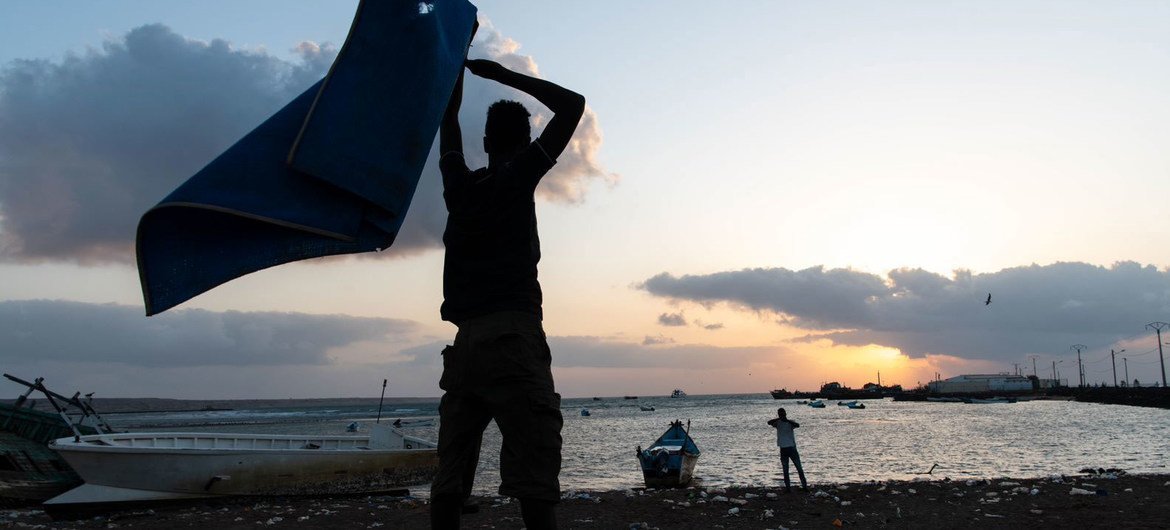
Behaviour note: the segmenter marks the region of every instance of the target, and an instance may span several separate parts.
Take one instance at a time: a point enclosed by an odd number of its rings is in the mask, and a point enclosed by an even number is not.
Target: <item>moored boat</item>
[[[664,433],[655,440],[647,449],[637,448],[636,452],[643,474],[646,486],[652,488],[667,488],[684,487],[690,483],[693,477],[694,468],[700,455],[700,451],[689,434],[689,420],[685,429],[681,421],[675,420]]]
[[[821,400],[812,400],[807,403],[808,407],[817,408],[825,408],[825,403]]]
[[[655,407],[651,405],[640,405],[640,410],[643,411],[655,411]]]
[[[287,495],[356,493],[385,491],[431,481],[438,464],[436,443],[406,435],[388,425],[375,423],[367,436],[317,436],[197,433],[136,433],[102,434],[58,439],[50,444],[77,472],[86,483],[45,502],[47,510],[123,502],[183,499],[237,495]]]
[[[673,398],[683,398],[687,397],[687,394],[681,389],[678,388],[674,389],[670,397]]]

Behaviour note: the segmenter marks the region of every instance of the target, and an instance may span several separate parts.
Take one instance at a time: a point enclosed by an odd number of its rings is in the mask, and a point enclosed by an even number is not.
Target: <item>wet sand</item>
[[[814,485],[808,492],[783,493],[780,489],[759,487],[597,492],[566,492],[557,512],[561,528],[751,528],[755,529],[856,527],[861,528],[1010,528],[1033,527],[1078,528],[1170,528],[1170,475],[1105,475],[1056,476],[1044,479],[1004,479],[969,481],[923,480]],[[228,529],[283,528],[325,529],[330,528],[430,528],[426,501],[410,497],[364,496],[331,498],[239,498],[145,510],[126,511],[75,521],[53,521],[40,509],[0,509],[0,528],[205,528]],[[480,512],[463,516],[464,528],[522,528],[517,503],[501,497],[479,498]]]

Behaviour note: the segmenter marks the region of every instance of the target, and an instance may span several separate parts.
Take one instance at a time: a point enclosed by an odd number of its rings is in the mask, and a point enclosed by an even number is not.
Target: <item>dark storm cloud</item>
[[[142,317],[141,308],[136,306],[41,300],[0,301],[0,364],[8,365],[33,359],[41,361],[117,363],[138,366],[153,367],[321,365],[330,363],[329,350],[364,341],[391,342],[407,339],[416,329],[416,323],[403,320],[273,312],[216,312],[194,309],[174,311],[148,319]]]
[[[1122,261],[1108,268],[1078,262],[1018,267],[980,274],[958,270],[951,278],[919,269],[897,269],[885,277],[853,270],[813,268],[797,271],[780,268],[754,269],[677,277],[664,273],[646,280],[640,287],[657,296],[706,304],[722,302],[750,311],[779,313],[781,323],[815,332],[803,340],[828,339],[838,344],[855,345],[877,344],[895,347],[910,355],[937,353],[980,358],[1015,358],[1028,353],[1064,352],[1070,344],[1081,343],[1096,349],[1143,332],[1143,326],[1152,320],[1170,320],[1170,271]],[[994,296],[991,306],[983,303],[989,292]]]
[[[140,216],[201,167],[325,74],[337,52],[332,46],[303,42],[294,50],[300,59],[290,62],[264,52],[234,49],[224,40],[204,42],[186,38],[159,24],[141,26],[95,49],[67,56],[63,61],[17,60],[0,67],[0,260],[21,262],[62,261],[83,263],[132,262],[134,229]],[[582,202],[590,179],[617,179],[596,161],[602,134],[595,114],[588,110],[572,142],[538,192],[544,199],[563,202]],[[377,257],[439,247],[445,218],[435,152],[431,153],[407,222],[392,251]],[[527,103],[538,123],[547,123],[548,111],[532,100],[502,86],[469,76],[461,120],[471,164],[485,163],[479,148],[487,106],[499,98],[515,98]],[[484,20],[473,53],[531,74],[537,73],[536,63]]]
[[[133,260],[132,241],[139,216],[224,149],[324,74],[336,52],[305,42],[296,49],[301,59],[294,64],[264,53],[233,50],[226,41],[201,42],[187,39],[156,23],[131,30],[122,39],[108,41],[99,49],[71,55],[58,64],[42,60],[18,60],[5,65],[0,76],[0,259],[23,261],[58,260],[88,262]]]
[[[670,327],[685,326],[687,325],[687,321],[682,313],[663,313],[658,316],[658,323],[661,325]]]

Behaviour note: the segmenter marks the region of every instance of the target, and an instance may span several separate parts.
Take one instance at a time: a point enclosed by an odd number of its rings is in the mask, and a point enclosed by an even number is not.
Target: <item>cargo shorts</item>
[[[526,312],[504,311],[473,318],[461,323],[453,345],[443,349],[443,372],[439,386],[445,391],[439,409],[441,422],[438,445],[439,469],[432,485],[432,500],[464,498],[470,495],[478,462],[483,432],[491,420],[495,420],[502,434],[499,494],[511,497],[558,501],[560,497],[559,477],[562,440],[560,433],[563,424],[559,394],[555,393],[551,370],[551,353],[538,316]]]

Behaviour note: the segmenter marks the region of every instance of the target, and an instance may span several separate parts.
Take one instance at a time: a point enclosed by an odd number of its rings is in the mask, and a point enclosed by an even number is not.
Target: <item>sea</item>
[[[1170,410],[1061,401],[1023,401],[1016,403],[978,404],[865,400],[866,409],[850,409],[832,402],[821,410],[789,400],[776,400],[765,394],[665,397],[563,399],[564,420],[561,482],[563,490],[620,490],[643,485],[634,448],[649,445],[677,419],[689,423],[690,434],[702,452],[694,474],[703,486],[774,486],[782,482],[775,432],[767,423],[781,406],[798,425],[796,439],[806,475],[811,484],[918,478],[957,479],[1013,477],[1026,478],[1076,473],[1085,468],[1118,468],[1130,473],[1168,473]],[[109,414],[105,417],[116,428],[140,432],[217,432],[283,434],[346,434],[346,427],[356,421],[360,434],[378,419],[375,405]],[[493,422],[486,430],[475,489],[478,494],[494,494],[499,483],[500,434]],[[436,418],[434,424],[408,428],[408,433],[434,440],[438,432],[438,400],[388,406],[382,410],[381,422],[412,418]],[[640,406],[653,406],[654,411],[643,411]]]

